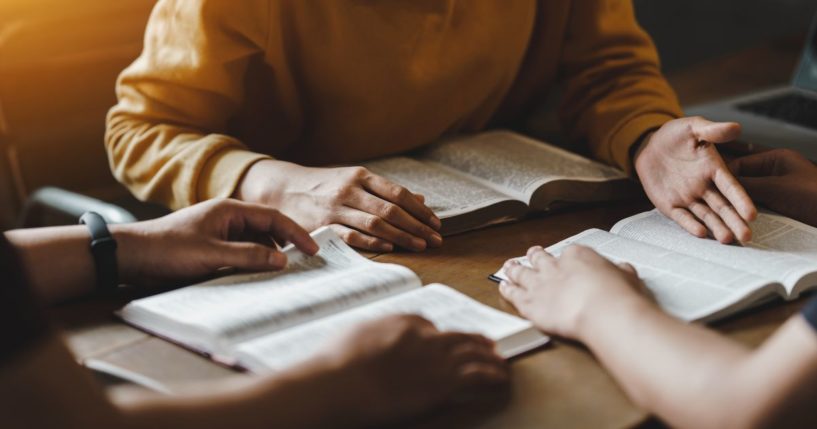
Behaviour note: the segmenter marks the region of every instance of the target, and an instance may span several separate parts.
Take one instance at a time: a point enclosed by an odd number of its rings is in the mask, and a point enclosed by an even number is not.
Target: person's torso
[[[254,149],[284,159],[312,165],[353,162],[410,150],[434,141],[447,134],[480,130],[501,110],[513,110],[555,78],[562,35],[570,2],[538,2],[534,0],[503,1],[373,0],[304,2],[294,0],[273,2],[269,41],[264,60],[253,63],[246,77],[247,101],[230,130]]]

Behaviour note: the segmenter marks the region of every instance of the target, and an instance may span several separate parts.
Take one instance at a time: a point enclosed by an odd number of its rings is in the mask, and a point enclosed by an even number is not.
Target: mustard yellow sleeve
[[[239,180],[250,165],[266,156],[248,151],[241,142],[225,134],[228,122],[243,101],[243,80],[251,57],[264,51],[267,38],[268,17],[267,2],[216,0],[160,0],[153,11],[147,26],[143,51],[139,58],[120,75],[116,89],[118,104],[107,114],[106,147],[114,175],[140,199],[164,204],[175,209],[187,206],[206,199],[231,195]]]
[[[632,167],[629,154],[631,147],[647,132],[658,128],[666,122],[682,116],[683,112],[675,94],[661,73],[657,52],[651,39],[636,22],[631,0],[574,0],[570,17],[560,65],[560,75],[565,84],[565,93],[560,112],[561,121],[569,137],[575,141],[586,141],[594,155],[601,161],[617,166],[632,174]]]

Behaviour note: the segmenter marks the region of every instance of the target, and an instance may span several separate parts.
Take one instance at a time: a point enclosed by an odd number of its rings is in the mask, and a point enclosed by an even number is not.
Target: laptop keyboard
[[[792,93],[740,104],[736,105],[739,110],[784,121],[790,123],[817,130],[817,99],[807,97],[796,93]]]

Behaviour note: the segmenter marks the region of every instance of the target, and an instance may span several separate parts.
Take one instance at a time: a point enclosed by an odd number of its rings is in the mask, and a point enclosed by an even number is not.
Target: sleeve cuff
[[[664,113],[650,113],[639,115],[625,123],[611,138],[611,158],[615,165],[624,170],[629,176],[633,176],[634,172],[634,168],[630,153],[633,145],[639,142],[641,137],[647,133],[657,129],[664,125],[665,123],[678,118],[677,116]]]
[[[810,299],[802,311],[802,315],[806,320],[814,329],[817,334],[817,297]]]
[[[267,155],[261,154],[242,149],[231,148],[220,152],[212,156],[203,167],[198,178],[197,193],[198,201],[203,201],[215,198],[226,198],[232,195],[247,170],[255,163],[264,159],[272,159]]]

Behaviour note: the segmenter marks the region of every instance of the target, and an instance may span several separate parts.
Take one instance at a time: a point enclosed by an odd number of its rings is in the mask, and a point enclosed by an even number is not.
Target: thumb
[[[218,254],[216,257],[218,266],[228,266],[250,271],[279,270],[287,266],[287,256],[281,252],[276,248],[256,243],[248,242],[222,242],[218,250]]]
[[[765,204],[769,204],[779,197],[781,189],[780,178],[776,176],[769,176],[765,177],[737,177],[738,180],[753,200]]]
[[[740,124],[733,122],[714,122],[701,118],[692,118],[691,130],[697,141],[704,141],[712,143],[724,143],[733,141],[740,137],[741,132],[741,128]]]
[[[787,169],[789,162],[785,152],[779,149],[760,152],[748,155],[734,160],[729,164],[729,168],[737,175],[744,176],[772,176],[783,175]]]

